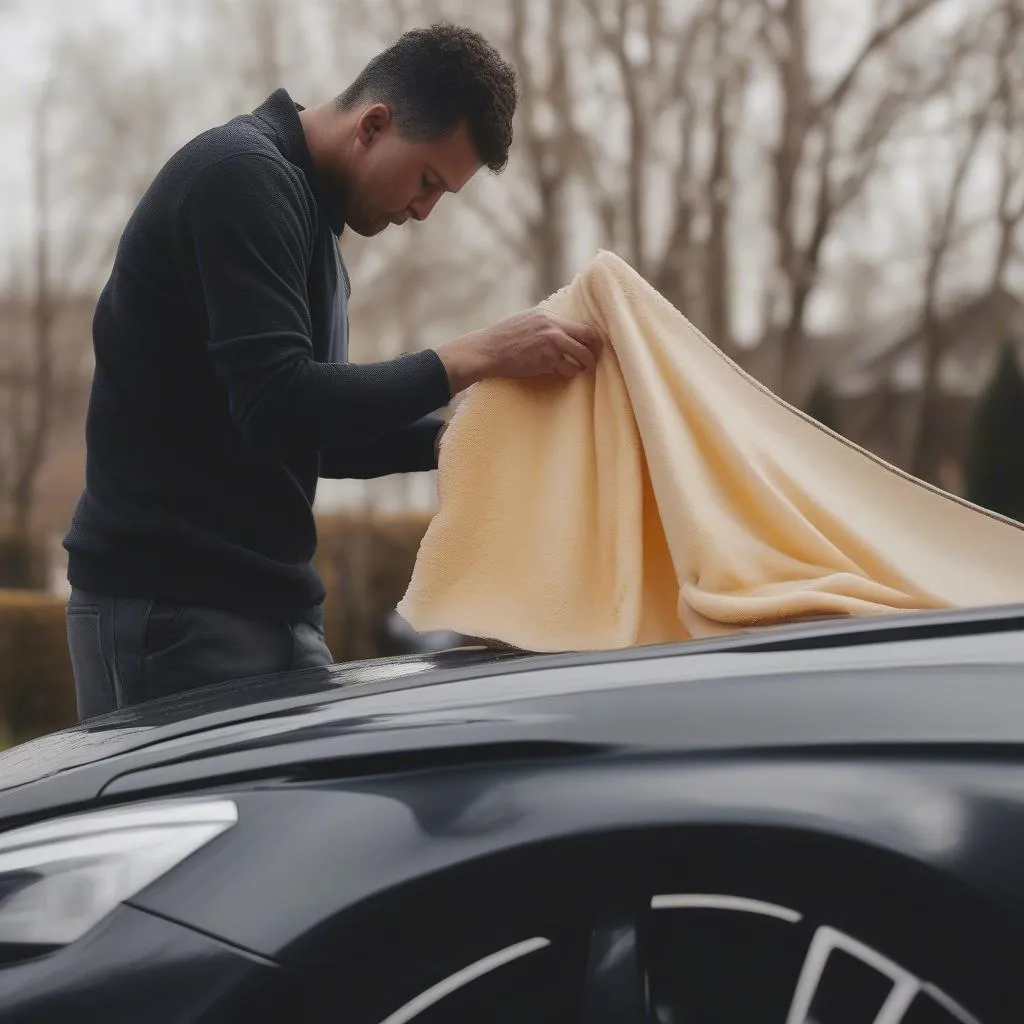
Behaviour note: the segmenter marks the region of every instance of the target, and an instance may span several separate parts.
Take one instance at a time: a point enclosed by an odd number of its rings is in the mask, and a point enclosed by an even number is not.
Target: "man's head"
[[[499,173],[507,163],[517,98],[515,71],[482,36],[467,28],[444,24],[406,32],[397,42],[374,58],[340,97],[305,122],[312,155],[321,174],[344,195],[347,225],[359,235],[372,235],[409,218],[424,220],[445,191],[457,192],[483,166]]]

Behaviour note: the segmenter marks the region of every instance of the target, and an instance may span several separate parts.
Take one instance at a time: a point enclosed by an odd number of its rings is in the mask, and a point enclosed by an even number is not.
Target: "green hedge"
[[[380,656],[379,631],[407,587],[429,516],[403,514],[386,516],[344,515],[325,517],[319,523],[320,547],[316,562],[327,589],[325,611],[327,640],[337,662]],[[0,746],[29,739],[77,723],[73,677],[67,646],[64,599],[33,590],[0,589]]]
[[[359,515],[340,514],[321,518],[319,525],[320,544],[316,563],[326,586],[325,617],[326,639],[337,662],[377,657],[382,653],[378,640],[379,630],[402,597],[409,583],[419,547],[431,517],[424,514]]]
[[[77,719],[73,678],[67,646],[65,619],[65,600],[54,596],[21,590],[0,590],[0,726],[5,743],[16,743],[72,725]]]

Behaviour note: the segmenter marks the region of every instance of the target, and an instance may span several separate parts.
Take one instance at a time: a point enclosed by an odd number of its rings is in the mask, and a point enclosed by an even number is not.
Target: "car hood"
[[[525,652],[480,648],[456,648],[445,651],[366,661],[237,680],[148,702],[94,718],[85,723],[33,739],[0,753],[0,793],[61,773],[114,758],[156,745],[209,734],[212,746],[223,743],[227,726],[235,736],[257,728],[254,723],[268,719],[294,717],[358,689],[376,685],[395,686],[405,681],[443,678],[455,670],[472,671],[526,657]]]
[[[170,784],[157,778],[162,766],[173,766],[177,783],[198,785],[225,774],[211,759],[232,760],[240,773],[309,760],[494,743],[551,743],[599,746],[626,745],[683,749],[876,742],[1024,742],[1024,689],[1019,684],[1024,656],[1024,608],[1006,608],[800,625],[677,645],[612,652],[543,655],[485,648],[464,648],[235,681],[122,710],[0,753],[0,820],[43,815],[49,807],[89,803],[127,774],[146,775],[156,788]]]

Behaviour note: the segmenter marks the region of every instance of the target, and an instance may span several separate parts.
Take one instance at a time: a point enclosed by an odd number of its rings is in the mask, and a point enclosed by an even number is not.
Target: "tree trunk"
[[[781,290],[785,308],[773,310],[774,325],[785,324],[777,333],[779,346],[779,387],[781,398],[794,400],[802,352],[802,328],[798,326],[796,287],[801,271],[796,219],[798,177],[803,158],[810,119],[811,100],[806,48],[806,26],[803,0],[785,0],[782,15],[787,44],[779,57],[779,82],[783,95],[783,115],[779,142],[774,155],[774,218],[777,252],[778,281],[785,286]]]
[[[647,277],[645,216],[646,174],[646,126],[638,82],[624,52],[621,62],[629,120],[629,139],[630,151],[628,163],[627,205],[629,232],[629,249],[633,265],[639,274]]]
[[[53,341],[56,299],[52,285],[50,234],[51,207],[49,181],[50,170],[48,153],[50,100],[49,92],[45,91],[37,109],[34,128],[33,165],[34,202],[36,222],[32,316],[31,380],[26,413],[28,422],[18,454],[18,466],[12,494],[12,515],[14,530],[27,534],[32,524],[38,476],[46,455],[53,414],[54,390]]]
[[[520,70],[522,145],[535,192],[536,208],[526,222],[527,242],[532,253],[533,281],[533,301],[541,301],[564,284],[566,231],[564,222],[568,148],[571,142],[571,99],[568,78],[565,34],[567,17],[567,0],[553,0],[549,8],[550,21],[547,34],[549,78],[546,91],[537,79],[537,71],[530,59],[527,41],[528,15],[528,0],[511,0],[511,44],[512,58]],[[559,123],[555,133],[542,133],[537,118],[544,91]]]
[[[724,0],[716,0],[714,20],[714,59],[716,71],[712,107],[713,152],[708,183],[708,199],[710,211],[710,228],[708,242],[706,292],[707,296],[707,331],[712,341],[729,355],[733,353],[730,301],[731,267],[729,243],[730,207],[733,183],[731,162],[733,139],[728,114],[731,75],[725,50],[725,38],[728,30]]]
[[[933,239],[926,273],[922,317],[922,381],[918,409],[908,462],[910,472],[920,479],[934,481],[937,468],[937,457],[933,437],[940,400],[939,386],[945,346],[938,308],[940,282],[946,259],[953,244],[965,182],[987,128],[987,103],[982,103],[974,115],[969,136],[956,164],[941,219]]]

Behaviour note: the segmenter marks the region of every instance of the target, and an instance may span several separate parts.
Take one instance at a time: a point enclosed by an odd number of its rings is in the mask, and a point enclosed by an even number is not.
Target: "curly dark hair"
[[[366,103],[383,102],[389,106],[402,136],[419,142],[443,138],[464,121],[480,161],[497,174],[507,165],[512,138],[512,123],[518,99],[516,71],[485,38],[474,30],[444,22],[405,32],[395,43],[372,59],[336,102],[344,110]]]

